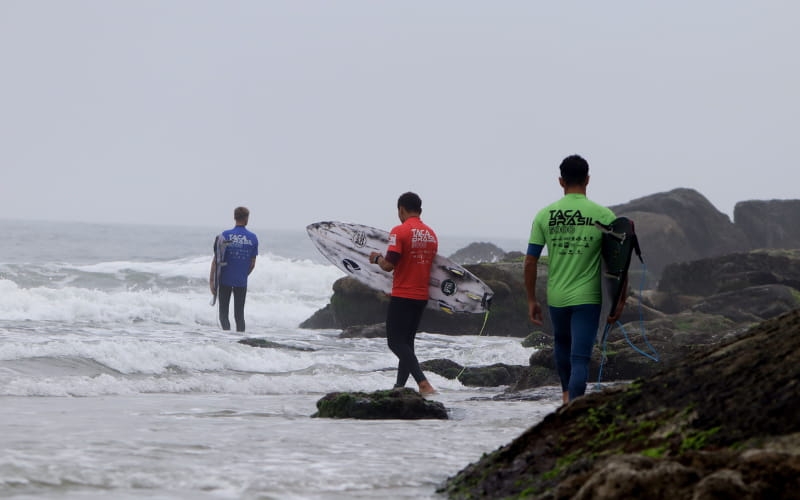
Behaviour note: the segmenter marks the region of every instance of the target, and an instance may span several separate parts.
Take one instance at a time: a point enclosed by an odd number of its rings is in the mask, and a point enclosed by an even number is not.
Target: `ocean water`
[[[440,498],[434,491],[445,480],[482,455],[504,445],[559,406],[560,392],[553,388],[540,402],[493,400],[504,388],[477,389],[428,373],[451,417],[448,421],[366,421],[311,418],[317,400],[332,391],[373,391],[393,386],[396,361],[382,339],[339,339],[339,330],[304,330],[297,325],[328,302],[333,282],[343,274],[317,253],[304,231],[276,232],[254,228],[261,240],[261,253],[251,278],[246,307],[247,333],[221,332],[207,286],[213,236],[222,229],[14,221],[0,220],[4,241],[0,253],[0,497],[18,499],[261,499]],[[417,337],[419,359],[448,358],[462,364],[527,363],[531,351],[512,338],[422,334]],[[269,349],[246,346],[236,342],[245,336],[271,340],[282,347]],[[442,241],[443,253],[454,252],[473,239]]]

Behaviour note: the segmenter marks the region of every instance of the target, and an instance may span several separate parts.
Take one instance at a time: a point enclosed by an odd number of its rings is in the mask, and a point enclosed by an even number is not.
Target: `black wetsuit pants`
[[[232,294],[234,302],[234,316],[237,332],[245,332],[244,308],[247,289],[246,287],[236,287],[221,285],[219,287],[219,319],[223,330],[230,330],[229,309]]]
[[[389,303],[386,324],[388,345],[391,350],[399,359],[397,377],[395,387],[404,387],[411,374],[417,383],[426,380],[415,354],[414,345],[416,333],[424,310],[428,300],[418,300],[391,296]]]

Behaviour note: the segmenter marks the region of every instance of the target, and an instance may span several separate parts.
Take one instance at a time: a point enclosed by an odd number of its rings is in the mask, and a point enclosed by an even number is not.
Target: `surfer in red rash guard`
[[[438,250],[438,240],[433,230],[421,221],[420,216],[422,211],[420,198],[416,193],[408,192],[400,196],[397,203],[398,214],[401,224],[391,229],[386,256],[374,251],[370,255],[370,262],[389,272],[394,271],[391,296],[388,308],[386,323],[388,346],[399,359],[397,377],[395,387],[404,387],[410,375],[416,380],[421,395],[433,394],[435,390],[424,376],[415,353],[414,345],[417,329],[429,297],[428,293],[431,266]]]

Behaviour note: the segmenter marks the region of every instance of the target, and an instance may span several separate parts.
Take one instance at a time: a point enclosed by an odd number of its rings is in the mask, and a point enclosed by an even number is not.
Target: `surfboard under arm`
[[[388,294],[392,288],[392,274],[384,271],[369,262],[369,254],[374,251],[384,253],[388,245],[388,232],[364,225],[328,221],[314,223],[307,226],[307,232],[317,248],[331,263],[349,275],[370,287]],[[487,311],[494,293],[487,285],[466,269],[443,256],[437,254],[431,268],[428,307],[451,313],[483,313]]]
[[[220,279],[223,265],[225,267],[225,250],[228,243],[220,233],[215,239],[214,250],[214,255],[215,271],[213,280],[214,290],[210,304],[211,306],[215,305],[219,291]]]

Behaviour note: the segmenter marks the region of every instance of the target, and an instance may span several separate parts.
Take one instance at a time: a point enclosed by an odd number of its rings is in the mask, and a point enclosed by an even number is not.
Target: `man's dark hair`
[[[240,207],[235,208],[234,213],[234,217],[235,221],[244,221],[248,219],[249,217],[249,210],[245,207],[240,206]]]
[[[567,186],[584,185],[588,176],[589,166],[587,161],[579,155],[572,155],[565,158],[560,165],[560,171],[561,177]]]
[[[401,195],[398,199],[397,206],[398,208],[403,207],[408,211],[414,213],[421,213],[422,209],[422,202],[420,197],[416,194],[412,192],[406,192]]]

